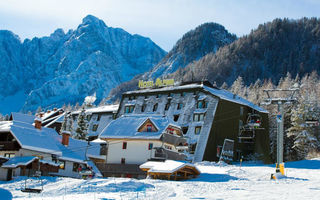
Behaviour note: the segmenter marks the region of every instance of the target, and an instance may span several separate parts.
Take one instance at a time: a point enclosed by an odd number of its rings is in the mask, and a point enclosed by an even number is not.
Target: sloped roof
[[[160,92],[181,90],[190,89],[199,89],[204,90],[217,97],[224,100],[232,102],[250,107],[260,112],[268,113],[269,112],[257,105],[256,105],[251,102],[228,91],[223,89],[213,88],[215,87],[209,87],[203,84],[193,83],[189,84],[176,86],[172,86],[160,88],[154,88],[132,91],[126,92],[123,94],[138,94]]]
[[[148,172],[168,173],[172,173],[186,166],[188,166],[194,168],[200,173],[200,171],[194,164],[186,162],[187,161],[179,161],[169,160],[165,160],[165,162],[161,162],[149,161],[141,165],[140,164],[140,168],[145,169],[149,169]]]
[[[60,155],[62,154],[56,143],[52,138],[53,136],[58,135],[56,131],[53,129],[42,127],[41,130],[37,129],[31,124],[29,124],[21,122],[13,121],[10,128],[10,131],[17,140],[18,142],[22,148],[37,151],[53,154]]]
[[[16,157],[10,158],[7,162],[3,163],[2,167],[5,168],[16,168],[20,166],[25,166],[31,163],[35,160],[39,159],[38,158],[33,156],[25,156],[23,157]]]
[[[12,112],[11,115],[10,119],[14,121],[18,121],[27,123],[31,124],[34,123],[35,116],[31,115],[29,115],[21,113],[16,112]]]
[[[108,105],[100,106],[92,108],[84,109],[86,110],[85,112],[86,114],[99,113],[116,112],[118,110],[119,106],[119,104],[115,104],[113,105]],[[80,110],[72,112],[72,114],[78,114],[82,111]]]
[[[99,138],[110,138],[119,139],[123,138],[144,139],[159,139],[167,126],[172,125],[178,127],[180,127],[167,117],[166,116],[158,115],[137,115],[131,114],[133,115],[124,115],[115,120],[111,121],[107,127],[103,130],[99,136]],[[158,131],[156,132],[138,132],[138,130],[143,123],[148,119],[155,125]]]
[[[69,145],[66,147],[61,144],[62,136],[59,135],[55,130],[50,128],[42,127],[41,130],[37,129],[31,124],[26,123],[18,121],[11,121],[7,122],[3,122],[2,127],[0,123],[0,131],[10,131],[22,148],[56,155],[61,159],[69,160],[79,162],[85,162],[86,158],[85,154],[87,146],[87,141],[78,140],[71,138],[69,140]],[[91,143],[87,150],[87,155],[94,158],[105,159],[105,156],[100,156],[100,143]]]

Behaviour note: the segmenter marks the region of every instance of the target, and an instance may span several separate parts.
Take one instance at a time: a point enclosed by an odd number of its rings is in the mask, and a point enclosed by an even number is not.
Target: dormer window
[[[207,108],[207,102],[203,100],[199,100],[197,103],[197,108],[201,108],[199,109],[203,108]]]
[[[132,106],[125,106],[125,113],[132,113],[134,109],[134,108],[133,104]]]
[[[156,103],[153,108],[153,112],[157,111],[158,107],[158,103]]]
[[[141,112],[144,112],[146,108],[146,104],[143,104],[141,108]]]
[[[148,125],[147,126],[147,132],[152,132],[152,125],[150,124]]]

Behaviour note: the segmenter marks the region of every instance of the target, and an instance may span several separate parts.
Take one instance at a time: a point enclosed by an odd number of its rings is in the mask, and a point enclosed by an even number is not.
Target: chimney
[[[35,128],[41,130],[42,124],[42,120],[40,118],[36,117],[34,121],[34,124]]]
[[[44,115],[44,113],[42,112],[41,113],[40,111],[39,116],[41,119]]]
[[[53,110],[54,112],[57,111],[57,108],[54,108]]]
[[[62,133],[62,145],[67,146],[68,146],[69,142],[69,138],[71,134],[69,131],[65,131],[65,129]]]

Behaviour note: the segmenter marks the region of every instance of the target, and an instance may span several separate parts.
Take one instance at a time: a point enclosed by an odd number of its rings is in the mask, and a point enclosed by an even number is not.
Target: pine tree
[[[85,111],[85,107],[83,105],[81,112],[79,114],[77,122],[77,129],[76,129],[74,138],[79,139],[85,140],[87,135],[88,124],[87,123]]]
[[[319,142],[315,136],[312,132],[312,129],[308,125],[306,122],[310,116],[315,114],[317,113],[312,112],[312,107],[309,103],[301,102],[297,105],[295,109],[292,109],[291,114],[292,127],[288,129],[287,134],[287,136],[292,138],[294,142],[293,143],[292,149],[296,152],[296,155],[297,159],[305,159],[309,152],[314,150],[318,148],[319,146]]]

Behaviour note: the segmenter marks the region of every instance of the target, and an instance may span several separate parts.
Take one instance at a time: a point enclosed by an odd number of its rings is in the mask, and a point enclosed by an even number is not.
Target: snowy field
[[[55,177],[47,177],[43,179],[44,185],[44,191],[40,194],[31,194],[23,193],[19,190],[24,187],[25,177],[21,177],[9,182],[0,182],[0,200],[5,199],[6,192],[10,191],[14,199],[22,200],[20,199],[69,200],[92,199],[102,200],[117,199],[219,199],[300,199],[320,199],[320,159],[286,163],[286,168],[287,178],[275,181],[270,180],[270,174],[274,172],[274,165],[262,165],[245,163],[241,168],[237,165],[221,165],[214,163],[203,162],[196,165],[203,173],[196,179],[185,181],[175,181],[155,180],[149,179],[139,180],[127,178],[98,178],[90,180],[85,180]],[[38,182],[29,180],[30,186],[37,186]]]

